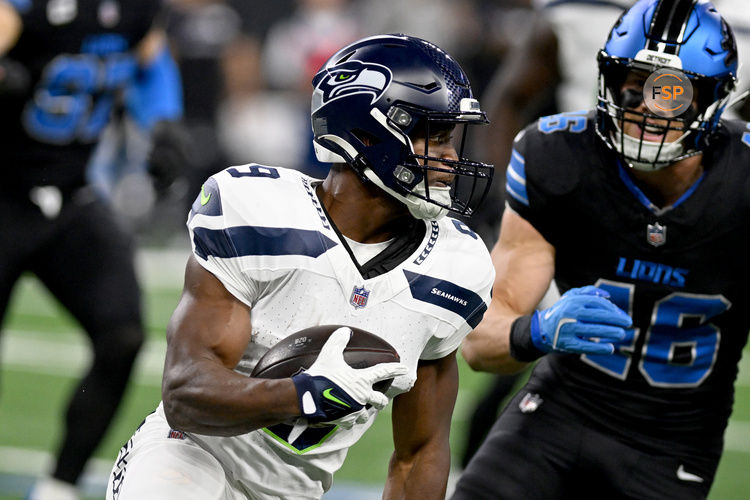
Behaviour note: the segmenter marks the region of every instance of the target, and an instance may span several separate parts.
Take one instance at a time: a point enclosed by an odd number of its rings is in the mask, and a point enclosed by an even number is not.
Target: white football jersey
[[[447,217],[438,222],[424,221],[426,232],[418,249],[391,270],[368,280],[363,278],[326,215],[313,189],[318,181],[293,170],[251,164],[229,168],[209,178],[194,205],[188,223],[195,259],[222,282],[229,292],[251,308],[252,339],[235,371],[249,375],[260,357],[282,338],[310,326],[329,324],[356,326],[382,337],[395,348],[410,372],[395,379],[387,395],[391,398],[410,389],[415,384],[418,361],[442,358],[457,349],[465,335],[478,323],[488,305],[495,272],[484,243],[464,223]],[[233,437],[189,435],[199,445],[212,453],[232,476],[260,498],[319,498],[331,485],[333,473],[341,466],[347,451],[370,426],[378,411],[371,409],[368,421],[349,430],[332,426],[302,429],[283,424]]]

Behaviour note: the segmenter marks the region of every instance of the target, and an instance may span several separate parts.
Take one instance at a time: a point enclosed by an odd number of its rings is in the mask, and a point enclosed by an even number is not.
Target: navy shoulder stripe
[[[197,255],[205,260],[209,255],[220,258],[226,258],[255,255],[296,255],[307,256],[315,258],[338,244],[318,231],[289,228],[246,226],[238,226],[224,229],[210,229],[199,227],[194,228],[194,241]]]
[[[404,270],[405,275],[409,283],[411,294],[414,299],[433,304],[453,312],[464,318],[469,325],[473,328],[478,324],[487,308],[485,303],[479,295],[472,291],[448,281]]]

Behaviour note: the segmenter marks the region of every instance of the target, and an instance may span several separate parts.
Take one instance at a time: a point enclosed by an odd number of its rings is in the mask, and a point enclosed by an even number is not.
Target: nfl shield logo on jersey
[[[350,298],[350,302],[356,309],[363,308],[367,305],[368,298],[370,291],[366,290],[364,286],[358,288],[355,284]]]
[[[543,401],[539,394],[533,393],[527,393],[519,403],[519,408],[522,413],[532,413],[537,410]]]
[[[650,244],[656,247],[663,245],[666,241],[666,227],[657,222],[653,224],[648,224],[647,229],[647,239]]]

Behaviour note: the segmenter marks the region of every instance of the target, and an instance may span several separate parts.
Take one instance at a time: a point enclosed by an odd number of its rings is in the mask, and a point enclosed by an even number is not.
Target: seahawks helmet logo
[[[392,77],[390,70],[386,67],[375,63],[365,63],[354,59],[326,69],[325,73],[315,89],[321,99],[320,106],[338,98],[355,94],[373,94],[371,104],[378,100],[390,85]]]

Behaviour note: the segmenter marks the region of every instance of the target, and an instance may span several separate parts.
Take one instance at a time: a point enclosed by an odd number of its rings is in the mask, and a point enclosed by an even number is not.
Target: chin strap
[[[627,162],[633,169],[644,171],[653,171],[661,169],[673,163],[675,159],[683,155],[685,150],[683,140],[688,136],[690,132],[686,132],[676,140],[672,142],[655,142],[635,138],[624,133],[616,124],[616,129],[613,133],[613,141],[617,149],[623,156]]]
[[[386,186],[378,176],[369,168],[365,168],[363,173],[365,177],[389,194],[405,204],[413,217],[424,220],[438,220],[448,214],[449,210],[416,196],[410,194],[405,196]],[[441,189],[451,189],[449,188],[431,188],[431,191],[440,192]],[[421,187],[424,196],[424,188],[421,184],[415,191],[420,192],[417,190]],[[450,201],[450,195],[447,191],[448,200]]]

